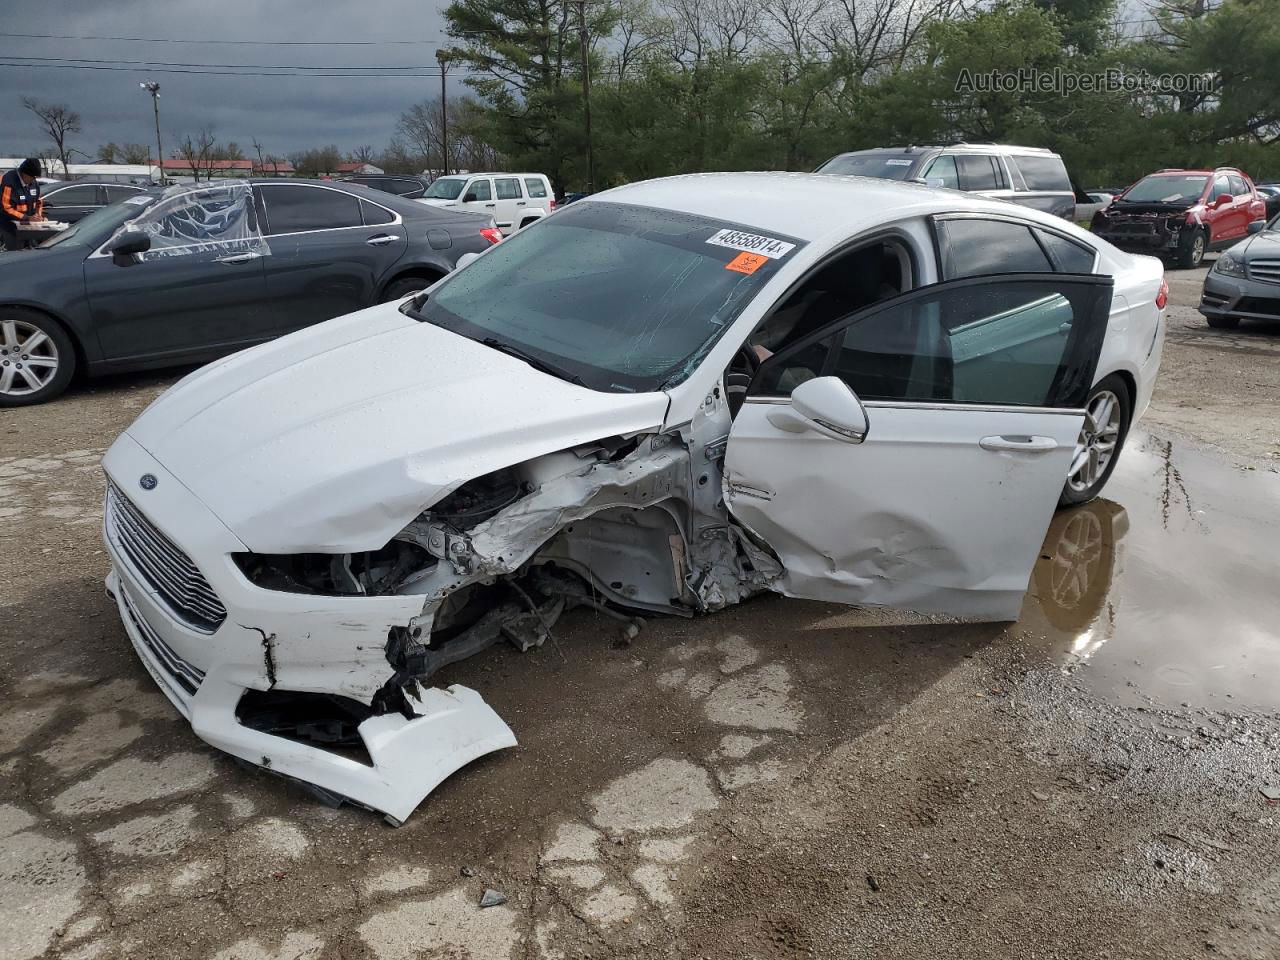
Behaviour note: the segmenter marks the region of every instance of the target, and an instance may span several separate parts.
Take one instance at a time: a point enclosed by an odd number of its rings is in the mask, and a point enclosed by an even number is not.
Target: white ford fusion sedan
[[[423,293],[314,326],[199,369],[154,402],[108,451],[105,535],[114,568],[107,582],[140,659],[200,737],[224,751],[401,822],[448,775],[477,756],[515,744],[514,734],[474,690],[431,685],[437,670],[503,640],[524,649],[543,643],[560,613],[581,604],[616,613],[706,614],[767,590],[793,597],[1013,620],[1054,507],[1095,497],[1114,467],[1130,426],[1149,401],[1160,360],[1166,290],[1159,260],[1128,254],[1052,215],[955,192],[874,179],[778,174],[710,174],[638,183],[586,199],[510,238]]]

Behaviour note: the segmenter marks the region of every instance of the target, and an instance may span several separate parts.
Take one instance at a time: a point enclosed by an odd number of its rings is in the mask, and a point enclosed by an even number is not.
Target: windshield
[[[88,215],[62,232],[55,235],[38,245],[38,249],[46,249],[60,245],[71,246],[97,246],[111,236],[112,232],[126,221],[139,215],[144,207],[155,201],[153,196],[141,194],[102,208]]]
[[[441,178],[436,180],[424,194],[424,198],[454,200],[459,196],[466,181],[458,178]]]
[[[854,175],[902,181],[906,179],[919,157],[873,151],[867,151],[835,157],[817,170],[818,173],[837,175]]]
[[[780,234],[671,211],[623,204],[582,201],[525,231],[520,231],[444,281],[412,315],[472,339],[521,352],[546,369],[604,392],[646,392],[672,385],[685,379],[742,309],[803,242]]]
[[[1149,176],[1140,181],[1129,189],[1120,199],[1126,202],[1171,203],[1185,202],[1189,203],[1197,201],[1201,197],[1208,179],[1207,175],[1197,176]]]

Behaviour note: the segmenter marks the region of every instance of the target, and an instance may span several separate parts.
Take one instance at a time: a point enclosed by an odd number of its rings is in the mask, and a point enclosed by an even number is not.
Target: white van
[[[460,208],[492,216],[505,236],[549,214],[555,210],[554,196],[547,176],[535,173],[477,173],[439,177],[418,202],[441,207]]]

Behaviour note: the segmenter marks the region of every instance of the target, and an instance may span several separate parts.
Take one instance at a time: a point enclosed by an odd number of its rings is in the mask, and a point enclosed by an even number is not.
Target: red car
[[[1249,177],[1238,169],[1224,167],[1213,170],[1164,169],[1140,179],[1093,217],[1090,230],[1122,249],[1173,259],[1180,268],[1198,267],[1207,251],[1224,249],[1247,236],[1250,223],[1266,219],[1266,204]]]

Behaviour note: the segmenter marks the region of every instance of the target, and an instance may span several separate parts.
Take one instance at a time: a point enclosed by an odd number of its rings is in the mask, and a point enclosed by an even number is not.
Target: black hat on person
[[[42,170],[40,161],[35,158],[28,158],[23,160],[18,169],[20,173],[30,177],[38,177],[42,175]]]

